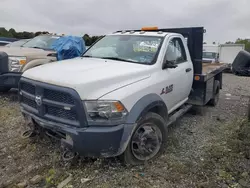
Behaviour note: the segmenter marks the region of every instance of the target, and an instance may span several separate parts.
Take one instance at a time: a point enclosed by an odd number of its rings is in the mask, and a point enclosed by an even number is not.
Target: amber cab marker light
[[[144,31],[153,31],[158,30],[158,27],[142,27],[141,30]]]

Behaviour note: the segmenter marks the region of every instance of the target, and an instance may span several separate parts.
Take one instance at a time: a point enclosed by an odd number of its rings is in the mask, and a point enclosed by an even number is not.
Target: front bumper
[[[9,88],[18,88],[19,81],[21,77],[22,73],[20,72],[6,72],[8,73],[4,73],[0,74],[0,87]]]
[[[70,149],[74,152],[80,153],[79,155],[87,157],[112,157],[117,156],[123,153],[127,146],[132,135],[133,131],[137,124],[121,124],[116,126],[108,127],[99,126],[91,127],[84,127],[82,128],[70,126],[64,124],[58,123],[53,122],[42,119],[26,111],[25,109],[21,108],[22,113],[26,116],[30,117],[40,126],[47,129],[65,134],[65,138],[61,138],[62,145]]]

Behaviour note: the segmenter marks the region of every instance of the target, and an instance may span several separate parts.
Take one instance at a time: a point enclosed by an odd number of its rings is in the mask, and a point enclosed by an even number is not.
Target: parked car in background
[[[0,37],[0,46],[4,46],[16,41],[20,40],[19,39],[4,37]]]
[[[8,44],[4,46],[9,47],[20,47],[26,43],[30,40],[32,39],[22,39],[17,41],[16,41]]]
[[[219,54],[219,45],[214,45],[204,44],[203,47],[203,55],[202,59],[204,63],[213,63],[218,62]]]
[[[8,41],[1,41],[0,39],[0,46],[6,46],[6,45],[11,43]]]
[[[8,91],[12,88],[17,88],[20,77],[23,72],[34,67],[57,61],[59,59],[64,59],[76,57],[81,55],[85,50],[85,45],[83,39],[80,37],[68,36],[48,34],[44,35],[45,34],[32,38],[31,40],[24,42],[20,47],[18,43],[17,45],[19,47],[13,46],[0,48],[0,53],[4,59],[0,60],[0,92],[4,92]]]

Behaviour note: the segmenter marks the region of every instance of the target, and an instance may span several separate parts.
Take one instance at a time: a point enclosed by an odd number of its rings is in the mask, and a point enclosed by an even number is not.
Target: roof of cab
[[[125,31],[119,32],[119,31],[108,35],[134,35],[149,36],[159,36],[163,37],[171,33],[166,32],[162,32],[148,31]]]

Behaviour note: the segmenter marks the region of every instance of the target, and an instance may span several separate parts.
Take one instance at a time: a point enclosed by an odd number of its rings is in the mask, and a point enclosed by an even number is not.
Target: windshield
[[[45,35],[40,35],[42,36],[38,36],[32,39],[23,45],[22,46],[22,47],[35,48],[48,49],[52,49],[52,45],[54,42],[55,41],[60,38],[59,36]]]
[[[23,39],[25,40],[21,40],[13,42],[5,46],[12,47],[19,47],[26,43],[26,42],[30,40],[28,39]]]
[[[163,39],[163,37],[146,36],[126,35],[112,35],[104,37],[100,40],[90,48],[86,52],[83,56],[84,57],[93,57],[98,58],[111,59],[130,62],[146,64],[150,64],[154,63],[154,62],[157,57],[157,53],[159,49],[159,47]]]
[[[217,54],[213,52],[203,52],[203,58],[214,59],[215,59]]]

